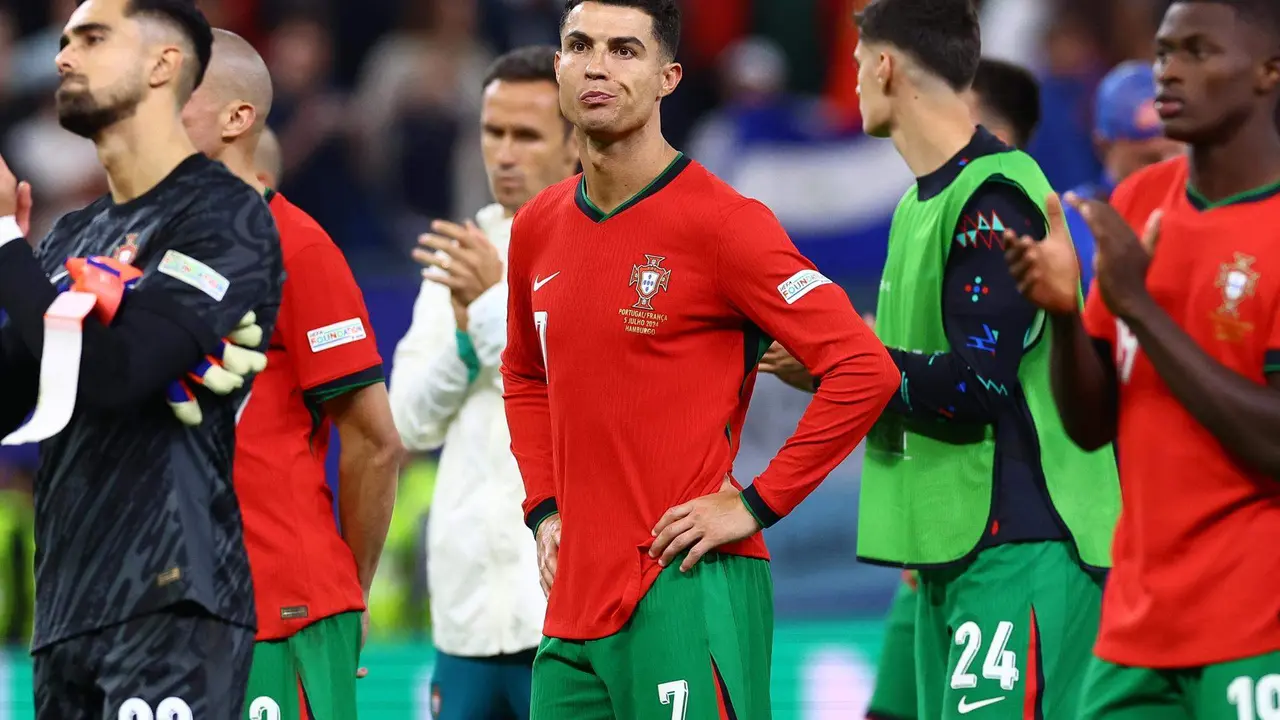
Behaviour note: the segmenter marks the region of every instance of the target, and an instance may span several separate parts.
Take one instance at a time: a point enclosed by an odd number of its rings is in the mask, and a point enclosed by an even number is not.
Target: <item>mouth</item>
[[[615,95],[599,90],[589,90],[579,94],[579,101],[583,104],[591,107],[604,105],[616,98]]]
[[[1170,94],[1160,94],[1155,99],[1154,106],[1157,113],[1162,120],[1168,120],[1178,117],[1183,114],[1185,107],[1185,101],[1177,97]]]

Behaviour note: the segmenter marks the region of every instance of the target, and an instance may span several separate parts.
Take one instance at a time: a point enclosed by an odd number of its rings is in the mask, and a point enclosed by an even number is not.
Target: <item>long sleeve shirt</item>
[[[878,417],[899,379],[887,354],[842,292],[800,255],[772,214],[760,203],[743,198],[696,163],[681,157],[640,193],[609,214],[590,203],[582,176],[549,188],[518,212],[513,228],[509,273],[508,345],[503,360],[507,413],[516,457],[526,486],[525,512],[531,528],[550,512],[560,512],[562,524],[558,571],[550,596],[545,635],[570,639],[602,638],[621,628],[662,568],[646,553],[653,540],[650,531],[669,508],[717,491],[732,469],[759,358],[775,337],[823,382],[795,432],[765,471],[741,492],[744,502],[766,528],[791,511],[852,451]],[[768,557],[758,534],[721,547],[720,552],[758,558]]]

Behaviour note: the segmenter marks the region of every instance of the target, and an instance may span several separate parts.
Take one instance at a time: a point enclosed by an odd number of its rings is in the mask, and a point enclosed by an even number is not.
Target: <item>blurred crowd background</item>
[[[269,122],[281,138],[285,167],[280,190],[321,222],[346,254],[362,285],[384,359],[407,328],[419,274],[408,252],[433,218],[464,219],[489,201],[477,144],[481,78],[493,57],[520,44],[556,42],[561,0],[198,0],[211,22],[249,38],[269,62],[277,96]],[[664,130],[672,143],[775,211],[805,254],[845,287],[861,310],[873,310],[891,211],[912,178],[890,144],[861,135],[852,52],[858,38],[850,16],[864,0],[684,0],[683,85],[662,107]],[[852,717],[864,697],[878,649],[878,620],[894,588],[897,572],[854,562],[860,454],[855,454],[792,517],[768,531],[774,566],[779,627],[775,698],[780,718]],[[1123,60],[1149,58],[1162,0],[980,0],[984,54],[1028,66],[1042,82],[1042,124],[1030,148],[1055,186],[1064,190],[1100,177],[1092,136],[1094,89],[1107,70]],[[92,144],[60,129],[53,107],[59,35],[77,0],[0,0],[0,154],[35,188],[37,238],[62,212],[82,206],[107,190]],[[396,517],[373,601],[374,643],[369,652],[386,663],[360,691],[390,717],[411,717],[416,684],[431,661],[425,582],[425,533],[434,474],[432,457],[418,457],[405,469]],[[24,448],[0,456],[0,643],[14,646],[8,662],[0,659],[0,720],[23,717],[31,690],[23,656],[30,620],[30,488],[35,452]],[[760,381],[749,416],[737,473],[746,478],[760,471],[794,427],[808,399],[767,376]]]

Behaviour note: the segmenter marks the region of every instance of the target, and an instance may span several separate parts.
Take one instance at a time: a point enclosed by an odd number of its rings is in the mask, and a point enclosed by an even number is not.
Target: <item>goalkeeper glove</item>
[[[265,355],[252,349],[261,345],[264,331],[256,323],[256,315],[251,311],[241,319],[240,323],[220,344],[217,349],[189,371],[186,378],[172,381],[166,390],[167,401],[174,414],[184,425],[197,426],[202,423],[203,413],[188,381],[201,385],[220,396],[228,395],[243,387],[247,377],[264,370],[268,362]]]
[[[68,273],[69,287],[59,286],[60,291],[68,290],[89,293],[98,298],[92,312],[104,324],[109,326],[118,310],[124,295],[136,286],[142,275],[141,270],[111,258],[98,256],[87,258],[70,258],[65,263]]]

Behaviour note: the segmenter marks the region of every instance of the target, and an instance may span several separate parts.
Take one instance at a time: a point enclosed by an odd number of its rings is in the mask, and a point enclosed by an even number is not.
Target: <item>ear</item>
[[[659,95],[659,99],[667,97],[673,93],[680,83],[683,77],[683,66],[679,63],[673,62],[666,65],[662,71],[662,86]]]
[[[875,74],[876,80],[880,87],[882,94],[887,94],[893,86],[896,79],[895,74],[898,69],[896,61],[892,54],[882,49],[878,54]]]
[[[160,46],[158,55],[155,59],[148,80],[150,87],[155,88],[170,84],[176,85],[179,81],[183,63],[185,59],[180,48],[175,45]]]
[[[1273,56],[1263,63],[1261,73],[1259,80],[1260,91],[1264,94],[1269,94],[1275,90],[1280,84],[1280,56]]]
[[[252,104],[236,100],[225,106],[221,114],[223,120],[221,133],[222,141],[227,142],[232,142],[249,132],[257,122],[257,110]]]
[[[558,84],[560,80],[560,75],[561,61],[562,55],[561,51],[557,50],[554,57],[554,69],[557,80]]]

